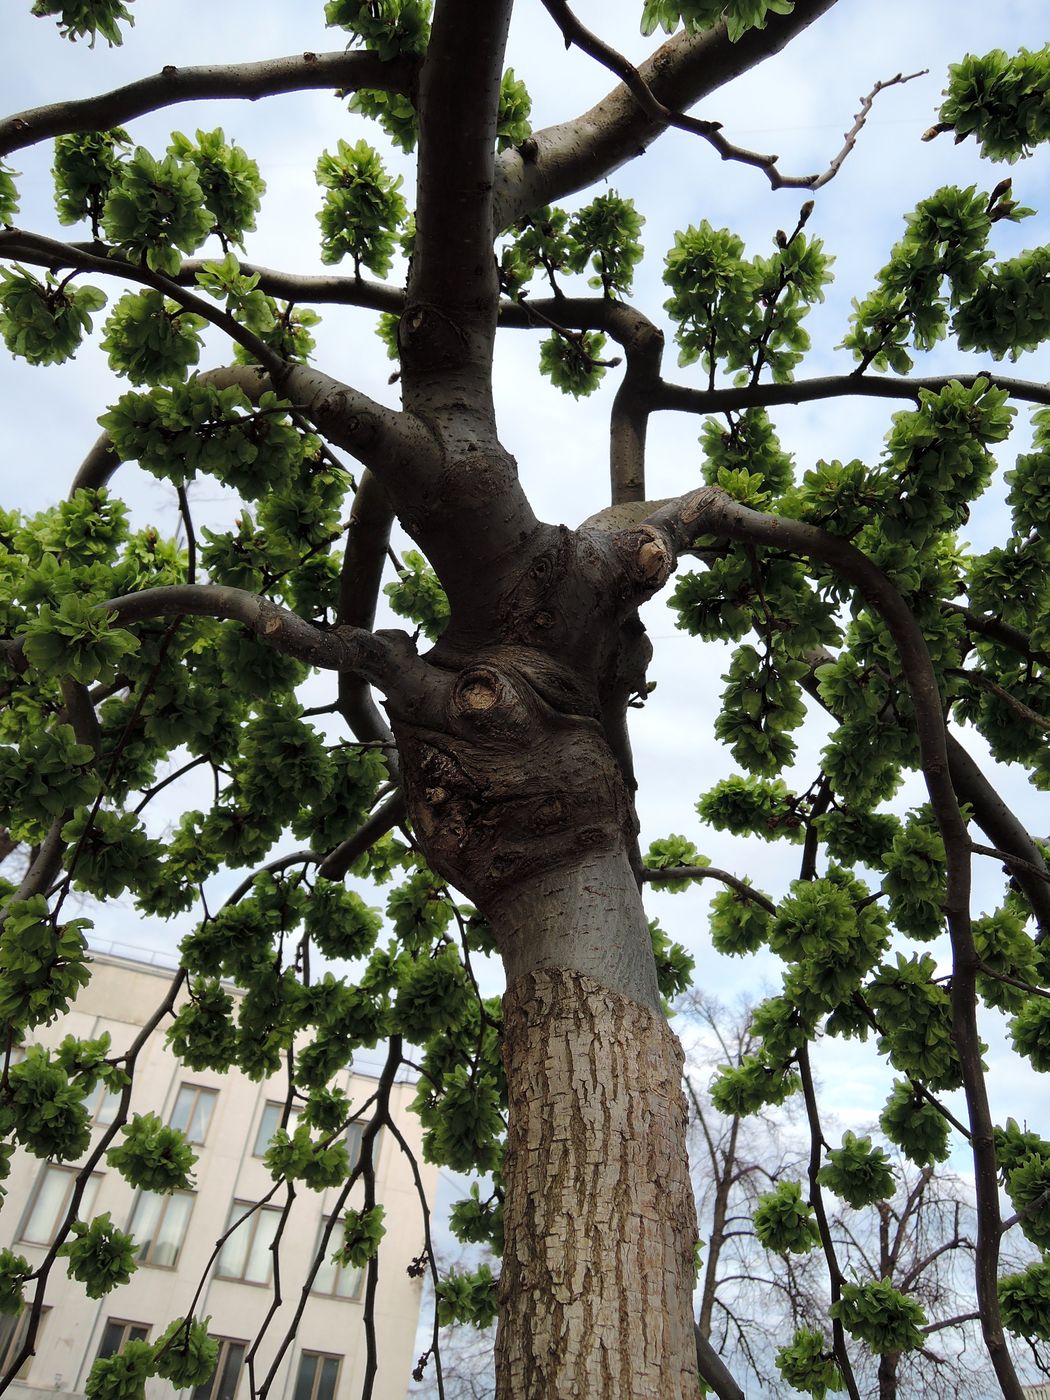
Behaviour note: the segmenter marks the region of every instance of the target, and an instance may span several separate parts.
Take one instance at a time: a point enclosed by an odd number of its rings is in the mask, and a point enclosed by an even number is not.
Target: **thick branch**
[[[507,228],[533,210],[593,184],[638,155],[669,126],[667,120],[644,111],[630,87],[623,83],[587,112],[565,123],[536,132],[519,148],[502,153],[496,165],[496,228]],[[724,23],[700,35],[677,33],[636,70],[640,79],[663,108],[679,113],[780,50],[834,4],[836,0],[798,0],[790,16],[771,15],[765,30],[750,30],[737,43],[730,43]]]
[[[347,305],[399,314],[405,305],[403,288],[389,284],[376,282],[353,275],[318,274],[312,275],[292,273],[242,261],[240,267],[242,274],[259,277],[258,287],[267,294],[297,303],[306,302]],[[205,259],[187,259],[174,280],[183,285],[196,285],[196,274],[203,269]]]
[[[948,737],[948,753],[953,784],[961,802],[971,808],[975,822],[1004,856],[1009,856],[1020,863],[1010,865],[1010,872],[1035,914],[1041,939],[1050,937],[1050,886],[1047,882],[1046,864],[1039,849],[1025,827],[984,774],[967,750],[949,732]]]
[[[352,626],[372,630],[381,581],[389,544],[393,513],[388,496],[373,473],[367,470],[362,475],[354,498],[340,579],[336,621],[338,626]],[[392,778],[399,782],[399,761],[392,733],[373,700],[367,681],[355,674],[346,672],[339,677],[339,709],[357,739],[363,742],[376,740],[388,745],[385,756]]]
[[[420,131],[416,214],[417,234],[407,290],[408,309],[400,324],[405,407],[439,413],[455,406],[455,419],[468,412],[494,445],[495,439],[490,370],[500,285],[493,250],[492,186],[499,93],[512,0],[492,0],[480,7],[472,0],[447,0],[437,7],[419,87]]]
[[[243,589],[212,584],[161,586],[104,601],[100,607],[116,615],[118,621],[123,624],[161,616],[195,615],[239,622],[269,646],[310,665],[336,671],[355,670],[378,685],[388,687],[394,684],[402,667],[408,672],[422,667],[406,634],[394,631],[373,633],[357,628],[321,629],[267,599]]]
[[[971,388],[977,379],[988,380],[993,386],[1006,390],[1013,398],[1040,404],[1050,404],[1050,386],[1001,376],[994,371],[912,378],[855,373],[827,376],[784,384],[765,383],[707,390],[661,382],[651,406],[653,410],[674,410],[692,413],[711,414],[750,408],[797,404],[830,398],[857,396],[918,401],[920,390],[937,393],[952,381]]]
[[[0,121],[0,156],[64,133],[106,130],[151,111],[188,101],[206,99],[256,99],[260,97],[303,90],[330,89],[377,89],[410,94],[417,76],[417,63],[408,57],[383,63],[373,53],[339,51],[320,54],[310,52],[249,63],[178,68],[167,64],[161,72],[92,98],[55,103],[23,111]]]

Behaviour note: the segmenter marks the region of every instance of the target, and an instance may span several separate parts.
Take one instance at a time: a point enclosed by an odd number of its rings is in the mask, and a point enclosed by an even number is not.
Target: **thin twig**
[[[844,145],[824,172],[800,177],[782,175],[776,167],[780,156],[761,154],[736,145],[723,136],[721,123],[690,117],[667,107],[659,101],[639,72],[624,56],[583,25],[564,0],[541,0],[563,34],[567,48],[573,44],[621,79],[645,114],[655,122],[699,136],[713,146],[722,159],[757,167],[766,175],[772,188],[799,188],[816,190],[834,178],[853,149],[877,96],[885,89],[908,82],[927,73],[926,69],[907,75],[899,73],[890,79],[878,81],[867,95],[861,99],[861,107],[850,130],[844,134]]]

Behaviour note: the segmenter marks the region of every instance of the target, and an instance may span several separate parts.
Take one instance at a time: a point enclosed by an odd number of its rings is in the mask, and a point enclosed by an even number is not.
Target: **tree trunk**
[[[878,1388],[879,1400],[896,1400],[898,1393],[898,1383],[899,1353],[885,1353],[879,1357],[878,1374]]]
[[[412,824],[431,865],[474,901],[490,923],[505,967],[504,1052],[509,1104],[509,1136],[503,1172],[505,1241],[497,1348],[497,1396],[502,1400],[689,1400],[697,1394],[696,1351],[691,1308],[696,1219],[688,1166],[682,1051],[662,1012],[651,939],[632,862],[637,825],[622,762],[615,757],[601,720],[605,666],[567,668],[532,648],[503,644],[463,664],[454,638],[443,638],[427,659],[432,671],[413,700],[391,705]],[[620,648],[618,626],[609,626],[607,647]],[[602,631],[590,626],[589,649]]]
[[[505,1249],[500,1289],[501,1312],[496,1351],[497,1395],[515,1400],[614,1397],[678,1400],[696,1395],[695,1347],[691,1309],[695,1212],[683,1146],[687,1112],[681,1088],[682,1051],[661,1015],[568,968],[550,967],[520,976],[506,991],[504,1055],[509,1085],[510,1125],[506,1165]]]

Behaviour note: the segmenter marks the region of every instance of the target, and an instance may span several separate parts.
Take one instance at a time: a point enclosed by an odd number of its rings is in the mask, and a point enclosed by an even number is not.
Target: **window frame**
[[[210,1378],[206,1381],[188,1391],[189,1400],[217,1400],[217,1386],[221,1385],[229,1359],[230,1348],[238,1346],[241,1350],[236,1380],[228,1400],[234,1400],[244,1371],[244,1362],[249,1344],[248,1340],[217,1335],[209,1333],[209,1337],[220,1344],[215,1369]]]
[[[280,1128],[286,1102],[275,1100],[266,1100],[258,1123],[253,1141],[252,1156],[257,1159],[263,1158],[272,1140],[274,1133]],[[302,1111],[301,1107],[293,1106],[290,1111],[285,1128],[290,1134],[294,1133],[297,1122]],[[276,1110],[276,1119],[267,1137],[263,1140],[263,1128],[270,1110]]]
[[[108,1317],[104,1321],[98,1347],[95,1354],[95,1359],[122,1354],[125,1347],[130,1340],[139,1340],[148,1341],[153,1324],[138,1322],[118,1317]],[[119,1345],[103,1352],[107,1332],[114,1327],[122,1328],[122,1333]],[[141,1336],[133,1335],[140,1332]]]
[[[151,1231],[151,1238],[140,1247],[135,1256],[137,1263],[141,1266],[172,1271],[177,1269],[189,1230],[190,1221],[192,1217],[196,1193],[184,1190],[178,1190],[168,1193],[149,1192],[140,1190],[133,1205],[128,1227],[129,1232],[134,1236],[136,1222],[144,1199],[150,1198],[160,1202],[160,1212]],[[172,1203],[175,1199],[190,1200],[182,1231],[175,1250],[174,1259],[169,1263],[156,1262],[155,1256],[162,1227]]]
[[[272,1219],[275,1235],[283,1212],[282,1208],[236,1198],[231,1203],[224,1232],[226,1237],[214,1263],[214,1276],[216,1280],[245,1284],[250,1286],[270,1288],[273,1280],[274,1257],[271,1249],[272,1237],[263,1247],[267,1256],[267,1275],[265,1279],[247,1277],[247,1271],[253,1259],[260,1226],[263,1221]],[[239,1252],[243,1246],[243,1260],[240,1272],[224,1271],[223,1256],[243,1225],[247,1232],[243,1241],[238,1240],[234,1248]]]
[[[299,1393],[304,1363],[311,1360],[314,1362],[314,1373],[307,1400],[336,1400],[344,1355],[329,1353],[304,1348],[300,1352],[295,1382],[292,1392],[292,1400],[295,1400]],[[336,1371],[330,1395],[326,1396],[320,1393],[321,1379],[324,1369],[322,1363],[333,1360],[336,1364]]]
[[[176,1127],[175,1118],[180,1101],[187,1092],[193,1095],[190,1109],[186,1117],[186,1127],[176,1129],[182,1132],[188,1142],[196,1147],[205,1144],[214,1115],[220,1090],[188,1081],[183,1081],[179,1086],[169,1117],[169,1126]],[[210,1106],[199,1136],[191,1136],[191,1132],[202,1098],[206,1101],[210,1100]]]
[[[92,1126],[110,1126],[116,1118],[122,1096],[124,1090],[111,1090],[100,1080],[93,1090],[85,1096],[84,1103],[88,1110]]]
[[[31,1315],[31,1309],[26,1305],[19,1314],[0,1314],[0,1376],[6,1375],[13,1360],[23,1346]],[[20,1381],[26,1378],[34,1361],[39,1354],[38,1349],[48,1316],[52,1311],[52,1305],[44,1305],[40,1312],[34,1344],[34,1350],[21,1364],[13,1379]]]
[[[345,1265],[332,1261],[331,1254],[333,1249],[332,1242],[340,1232],[340,1224],[337,1220],[329,1237],[329,1247],[324,1258],[315,1273],[309,1289],[313,1295],[346,1301],[360,1302],[362,1297],[366,1270],[357,1266]],[[322,1237],[332,1217],[323,1217],[320,1223],[315,1254],[320,1250]],[[340,1291],[340,1280],[356,1274],[353,1290],[349,1292]],[[332,1287],[328,1288],[320,1285],[319,1280],[323,1270],[331,1270]]]
[[[44,1163],[34,1182],[27,1206],[19,1223],[17,1237],[17,1242],[48,1249],[52,1245],[60,1227],[68,1212],[70,1201],[80,1168],[48,1161]],[[33,1238],[26,1233],[37,1210],[45,1184],[51,1173],[63,1173],[67,1179],[60,1209],[56,1214],[46,1239]],[[91,1172],[81,1199],[80,1212],[86,1216],[91,1214],[102,1173]]]

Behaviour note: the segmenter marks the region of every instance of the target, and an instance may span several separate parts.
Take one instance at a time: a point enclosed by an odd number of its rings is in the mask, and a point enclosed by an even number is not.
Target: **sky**
[[[731,141],[780,155],[781,170],[799,175],[823,169],[837,152],[862,98],[878,81],[928,68],[929,73],[884,92],[839,176],[819,191],[808,229],[836,257],[834,284],[807,323],[815,348],[801,372],[809,376],[853,367],[838,346],[847,328],[851,298],[865,295],[915,203],[944,183],[990,188],[1009,172],[1019,201],[1048,212],[1018,225],[997,224],[994,243],[1002,256],[1048,240],[1050,159],[1045,151],[1009,169],[981,162],[972,143],[919,139],[935,119],[948,65],[968,52],[1042,47],[1047,37],[1044,0],[1015,0],[994,8],[982,0],[842,0],[782,53],[696,107],[695,115],[720,121]],[[6,0],[6,110],[96,93],[173,63],[228,62],[343,46],[342,32],[324,30],[322,0],[291,5],[257,0],[135,0],[136,25],[120,49],[66,43],[50,22],[30,17],[30,0]],[[728,651],[678,632],[664,595],[646,608],[657,690],[632,720],[643,844],[674,831],[686,835],[711,859],[777,896],[797,872],[797,848],[750,843],[701,829],[692,804],[735,765],[711,737]],[[257,160],[269,186],[247,259],[290,270],[320,271],[314,164],[338,138],[371,140],[412,187],[411,163],[385,151],[382,133],[330,94],[308,93],[259,102],[191,103],[129,123],[134,140],[162,152],[171,131],[221,126]],[[634,303],[661,322],[663,257],[677,229],[704,219],[741,234],[750,252],[769,252],[776,229],[793,227],[806,192],[770,189],[761,171],[727,163],[697,138],[673,131],[601,186],[634,198],[647,219]],[[507,331],[498,347],[495,392],[503,442],[515,455],[538,516],[575,525],[607,503],[608,415],[618,371],[587,401],[566,399],[537,374],[537,335]],[[96,345],[85,345],[73,363],[40,371],[0,355],[1,501],[31,511],[60,499],[97,431],[96,418],[128,386],[113,377]],[[613,85],[608,73],[564,45],[538,0],[519,0],[507,60],[530,89],[536,128],[580,113]],[[843,399],[779,411],[774,418],[801,472],[821,458],[876,460],[897,403]],[[779,964],[771,955],[731,961],[711,952],[705,918],[709,885],[683,896],[649,893],[652,914],[698,958],[697,984],[726,1002],[779,984]],[[397,405],[389,362],[372,332],[370,314],[323,307],[318,364],[380,400]],[[816,1060],[826,1096],[844,1127],[871,1124],[885,1098],[892,1073],[865,1048],[837,1042]],[[650,424],[648,495],[659,498],[689,490],[700,482],[699,421],[665,413]],[[995,1117],[1045,1118],[1047,1087],[1002,1050],[1000,1031],[988,1028]],[[65,238],[51,208],[50,143],[14,156],[22,198],[21,226]],[[639,35],[635,0],[578,0],[578,16],[637,61],[654,46]],[[170,956],[185,927],[143,921],[128,907],[99,919],[96,935]],[[115,481],[139,520],[173,531],[177,520],[173,493],[128,465]],[[1002,534],[1002,473],[966,528],[971,547],[984,550]],[[1038,835],[1050,830],[1044,798],[1029,791],[1022,773],[1001,774],[1007,797]],[[801,738],[794,782],[804,791],[817,772],[826,724],[812,713]],[[919,373],[990,368],[992,362],[942,348],[918,364]],[[208,524],[231,518],[234,504],[207,485],[194,489],[195,512]],[[977,870],[976,908],[993,908],[1002,887],[997,866]],[[1041,382],[1050,381],[1050,356],[1044,349],[1004,371]],[[1024,410],[1002,459],[1006,468],[1029,441]],[[699,383],[698,369],[678,370],[669,346],[664,374],[679,383]],[[906,806],[924,800],[915,778],[901,792]],[[221,363],[226,352],[214,337],[202,363]],[[966,736],[975,757],[987,757],[977,736]],[[499,990],[499,969],[491,968],[487,991]]]

